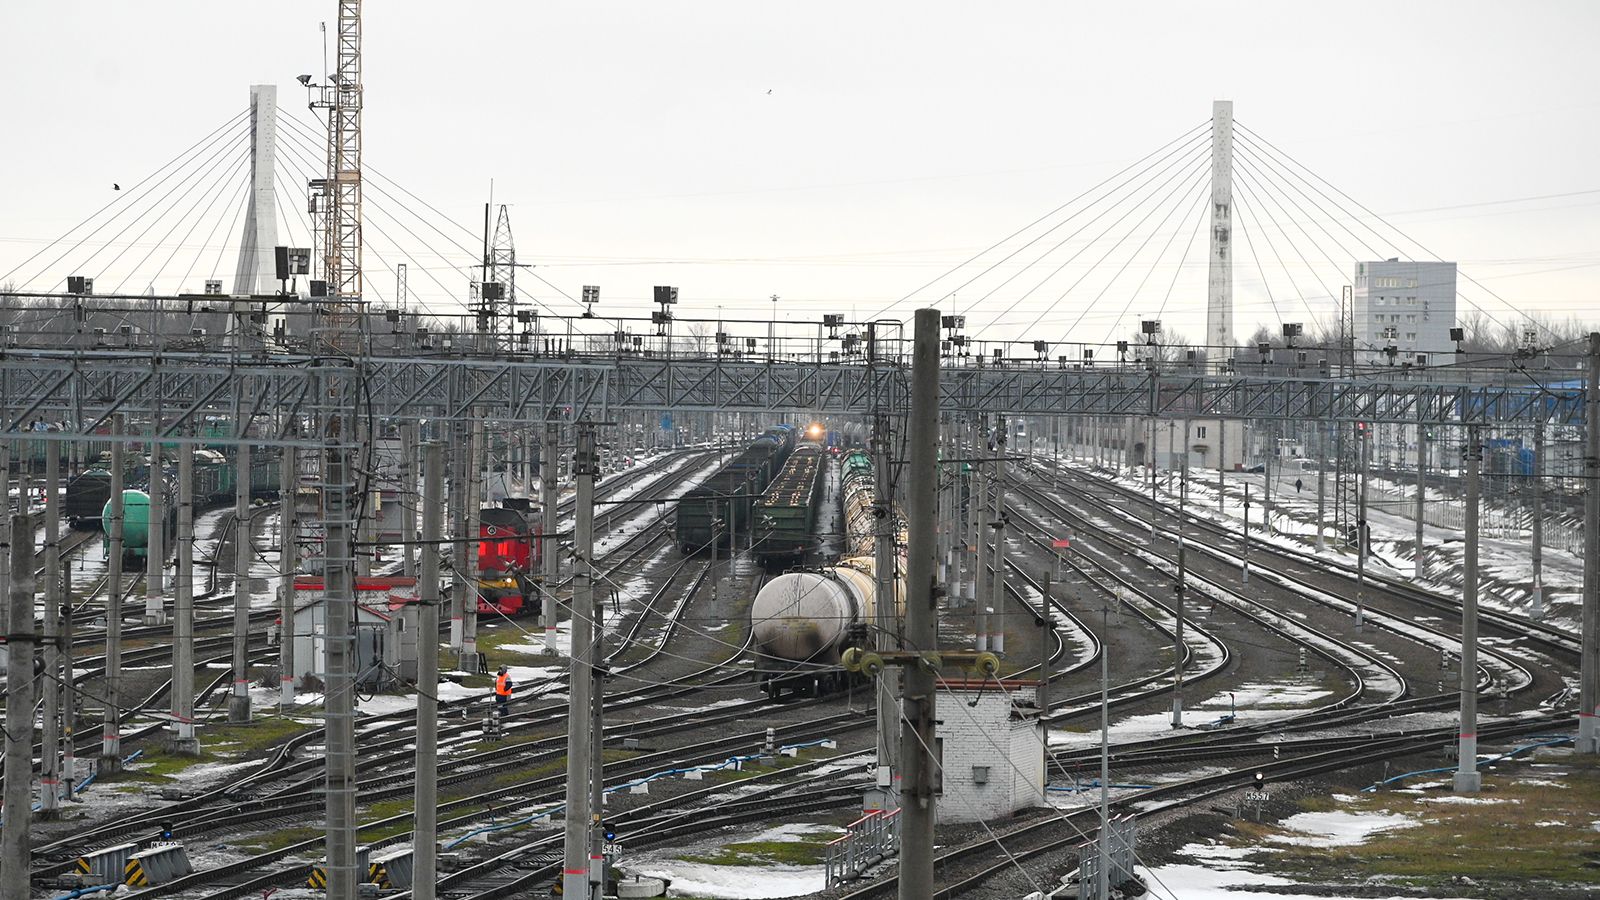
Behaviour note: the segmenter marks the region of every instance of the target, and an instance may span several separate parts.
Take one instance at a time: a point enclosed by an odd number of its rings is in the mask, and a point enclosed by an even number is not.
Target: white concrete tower
[[[1216,100],[1213,105],[1213,123],[1210,252],[1208,281],[1206,346],[1223,348],[1215,352],[1220,359],[1227,359],[1233,343],[1233,289],[1231,240],[1233,105],[1230,100]]]
[[[276,121],[276,85],[253,85],[250,89],[251,105],[251,181],[233,290],[236,295],[275,293],[278,288],[275,276],[274,247],[279,243],[276,231],[277,217],[274,190]]]

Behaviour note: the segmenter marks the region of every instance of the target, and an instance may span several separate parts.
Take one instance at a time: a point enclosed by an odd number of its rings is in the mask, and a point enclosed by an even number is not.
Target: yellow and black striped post
[[[140,860],[136,859],[129,859],[124,868],[124,874],[123,881],[125,885],[136,887],[146,887],[149,882]]]

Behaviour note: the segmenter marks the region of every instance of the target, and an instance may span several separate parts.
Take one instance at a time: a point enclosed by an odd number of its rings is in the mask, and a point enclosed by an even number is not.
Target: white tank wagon
[[[853,642],[873,643],[871,627],[875,621],[876,563],[873,553],[877,522],[871,458],[862,451],[848,453],[841,464],[841,493],[845,516],[846,557],[834,566],[782,574],[769,581],[758,593],[751,606],[751,634],[758,675],[768,695],[776,697],[786,689],[816,693],[841,689],[857,676],[842,670],[841,654]],[[903,611],[904,556],[897,553],[893,619],[898,620]]]
[[[843,688],[851,676],[840,667],[840,656],[851,638],[873,622],[876,585],[872,558],[855,558],[815,571],[790,572],[775,577],[760,590],[751,606],[751,634],[757,669],[766,692],[775,698],[786,688],[820,694]],[[896,585],[897,612],[902,598]]]

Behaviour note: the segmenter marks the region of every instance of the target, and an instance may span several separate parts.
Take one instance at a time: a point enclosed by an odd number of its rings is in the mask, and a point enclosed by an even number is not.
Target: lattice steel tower
[[[329,130],[324,237],[324,268],[330,302],[322,331],[324,349],[352,353],[359,347],[362,299],[362,232],[361,113],[364,99],[361,78],[361,0],[339,0],[336,68],[317,105],[328,108]]]
[[[491,237],[489,226],[491,206],[486,203],[484,225],[483,278],[477,289],[473,309],[479,331],[486,343],[504,344],[498,349],[511,350],[516,310],[515,279],[516,257],[508,207],[502,203]]]

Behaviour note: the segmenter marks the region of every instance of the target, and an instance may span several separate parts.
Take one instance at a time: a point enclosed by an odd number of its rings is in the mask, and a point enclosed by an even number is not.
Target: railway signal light
[[[1254,775],[1254,782],[1255,788],[1258,792],[1264,788],[1265,778],[1264,772],[1258,770]]]

